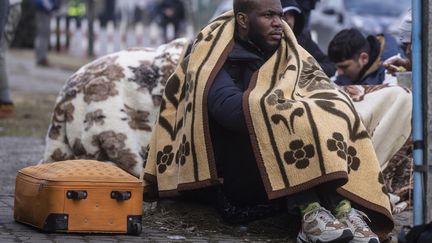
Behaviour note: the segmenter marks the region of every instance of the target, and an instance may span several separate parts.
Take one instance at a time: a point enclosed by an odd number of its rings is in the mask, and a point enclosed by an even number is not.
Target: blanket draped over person
[[[384,235],[392,230],[394,225],[390,211],[390,206],[379,164],[371,140],[350,99],[346,93],[336,88],[322,71],[316,61],[303,49],[297,43],[295,37],[285,23],[283,40],[277,50],[252,77],[250,84],[243,97],[243,109],[261,177],[269,199],[273,199],[293,194],[324,184],[337,188],[338,193],[356,203],[371,216],[371,225],[374,232]],[[209,129],[206,97],[213,80],[225,61],[234,43],[235,21],[232,11],[216,19],[199,33],[193,45],[191,54],[182,61],[172,76],[168,79],[162,101],[159,116],[154,128],[144,163],[143,177],[147,186],[157,185],[160,196],[173,196],[182,191],[196,189],[218,184],[222,181],[218,178]]]
[[[405,143],[409,140],[411,132],[412,102],[412,92],[407,88],[402,86],[387,84],[381,84],[379,85],[354,85],[340,86],[350,97],[354,104],[355,108],[359,115],[371,138],[377,156],[381,166],[381,170],[384,171],[392,158]]]
[[[157,117],[162,91],[169,76],[174,72],[175,66],[183,57],[190,40],[182,38],[156,48],[134,48],[104,56],[82,67],[67,80],[57,99],[48,131],[44,156],[40,163],[78,159],[89,159],[112,162],[118,166],[136,177],[140,175],[143,165],[142,155],[150,140],[153,125]]]
[[[137,177],[142,169],[143,151],[148,145],[160,106],[160,99],[167,79],[174,71],[188,46],[188,40],[178,39],[170,43],[156,48],[136,48],[111,54],[97,59],[81,68],[67,80],[63,91],[59,94],[47,136],[44,157],[41,162],[49,162],[78,159],[92,159],[112,162]],[[411,172],[412,162],[411,143],[409,142],[401,149],[411,134],[411,91],[398,85],[383,84],[370,86],[353,85],[340,87],[349,95],[371,138],[389,191],[399,196],[403,200],[410,200],[409,191],[412,187]],[[104,87],[112,87],[121,92],[115,92],[108,89],[100,90]],[[128,109],[115,109],[115,107],[122,107],[127,103]],[[90,98],[94,92],[101,94]],[[101,76],[104,82],[100,84]],[[102,94],[108,92],[108,97]]]

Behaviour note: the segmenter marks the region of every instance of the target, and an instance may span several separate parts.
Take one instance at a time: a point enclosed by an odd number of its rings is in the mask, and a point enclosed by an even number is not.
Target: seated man
[[[282,8],[279,0],[234,0],[234,11],[221,16],[211,23],[199,33],[192,48],[191,54],[183,60],[167,82],[161,104],[161,108],[144,161],[143,177],[147,187],[154,186],[161,197],[168,197],[219,185],[230,202],[237,205],[256,204],[279,198],[286,199],[298,206],[303,214],[302,229],[298,236],[298,242],[346,242],[354,238],[354,242],[379,242],[377,234],[383,237],[392,230],[394,224],[390,211],[390,204],[383,183],[378,162],[369,136],[348,97],[333,85],[312,57],[293,41],[295,37],[287,25],[282,20]],[[364,220],[367,214],[370,218],[370,227]]]
[[[281,2],[284,14],[283,19],[286,21],[293,31],[297,39],[299,45],[301,46],[313,56],[320,65],[326,75],[330,77],[334,76],[336,72],[335,64],[331,62],[329,58],[324,54],[315,42],[311,39],[310,31],[304,28],[305,21],[305,17],[301,9],[296,0],[281,0]]]
[[[385,83],[396,83],[396,79],[386,73],[385,69],[382,65],[383,61],[398,54],[405,56],[402,50],[398,45],[396,41],[392,36],[385,34],[374,36],[369,36],[366,38],[356,29],[345,29],[338,33],[329,44],[328,53],[330,60],[336,63],[337,75],[335,83],[339,85],[352,85],[356,84],[367,85],[373,85]]]

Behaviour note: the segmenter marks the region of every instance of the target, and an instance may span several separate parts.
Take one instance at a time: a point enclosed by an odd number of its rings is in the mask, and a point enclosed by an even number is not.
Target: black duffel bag
[[[404,226],[404,227],[399,235],[398,239],[398,243],[432,243],[432,222],[431,222],[427,224],[420,225],[413,227]],[[408,231],[406,234],[406,229],[408,229]]]

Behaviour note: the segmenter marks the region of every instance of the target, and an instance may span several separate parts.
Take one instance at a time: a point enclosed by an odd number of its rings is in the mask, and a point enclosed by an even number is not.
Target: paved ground
[[[0,162],[1,166],[0,175],[0,242],[144,242],[165,242],[172,241],[199,242],[270,242],[274,241],[279,242],[281,238],[275,239],[273,235],[259,234],[248,234],[248,227],[237,226],[233,226],[230,234],[207,229],[199,230],[201,229],[194,230],[187,226],[184,231],[176,229],[172,229],[171,223],[160,219],[160,223],[150,222],[147,226],[144,221],[143,231],[139,237],[120,235],[91,235],[47,234],[37,231],[30,227],[17,223],[13,219],[13,200],[15,176],[17,171],[22,168],[36,164],[41,159],[44,143],[43,138],[30,138],[0,137]],[[203,214],[212,215],[212,210],[193,207],[189,210],[200,210]],[[170,202],[165,202],[164,206],[170,208]],[[196,223],[194,227],[199,227]],[[287,237],[282,239],[286,241]]]
[[[210,209],[204,209],[192,206],[182,210],[178,220],[189,220],[186,215],[194,213],[201,219],[185,223],[184,229],[170,227],[171,222],[161,220],[156,222],[144,222],[143,231],[139,237],[120,235],[88,235],[66,234],[46,234],[21,224],[17,223],[13,220],[13,200],[15,177],[17,171],[27,166],[36,164],[41,158],[45,140],[41,137],[0,137],[0,242],[174,242],[178,241],[187,242],[291,242],[288,236],[279,236],[274,233],[279,233],[285,229],[276,222],[272,222],[274,226],[280,228],[274,231],[259,232],[260,225],[264,227],[264,222],[254,226],[228,226],[221,223]],[[11,79],[11,86],[13,91],[31,91],[48,94],[57,93],[62,86],[65,79],[85,61],[81,60],[68,60],[63,57],[53,58],[52,62],[56,63],[57,68],[39,68],[34,66],[32,52],[12,51],[8,58],[8,68]],[[411,224],[411,212],[405,212],[396,216],[397,226]],[[204,227],[199,224],[208,217],[214,223],[214,228]],[[168,202],[165,207],[170,207]],[[148,217],[152,220],[156,219]]]

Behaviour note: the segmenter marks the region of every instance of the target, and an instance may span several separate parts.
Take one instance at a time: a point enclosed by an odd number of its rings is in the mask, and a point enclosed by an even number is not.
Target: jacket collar
[[[376,36],[368,36],[367,39],[371,47],[369,57],[370,55],[369,61],[365,66],[360,73],[360,77],[359,82],[360,82],[365,79],[368,75],[374,72],[380,68],[382,63],[381,57],[384,51],[385,39],[383,35],[378,35]]]

